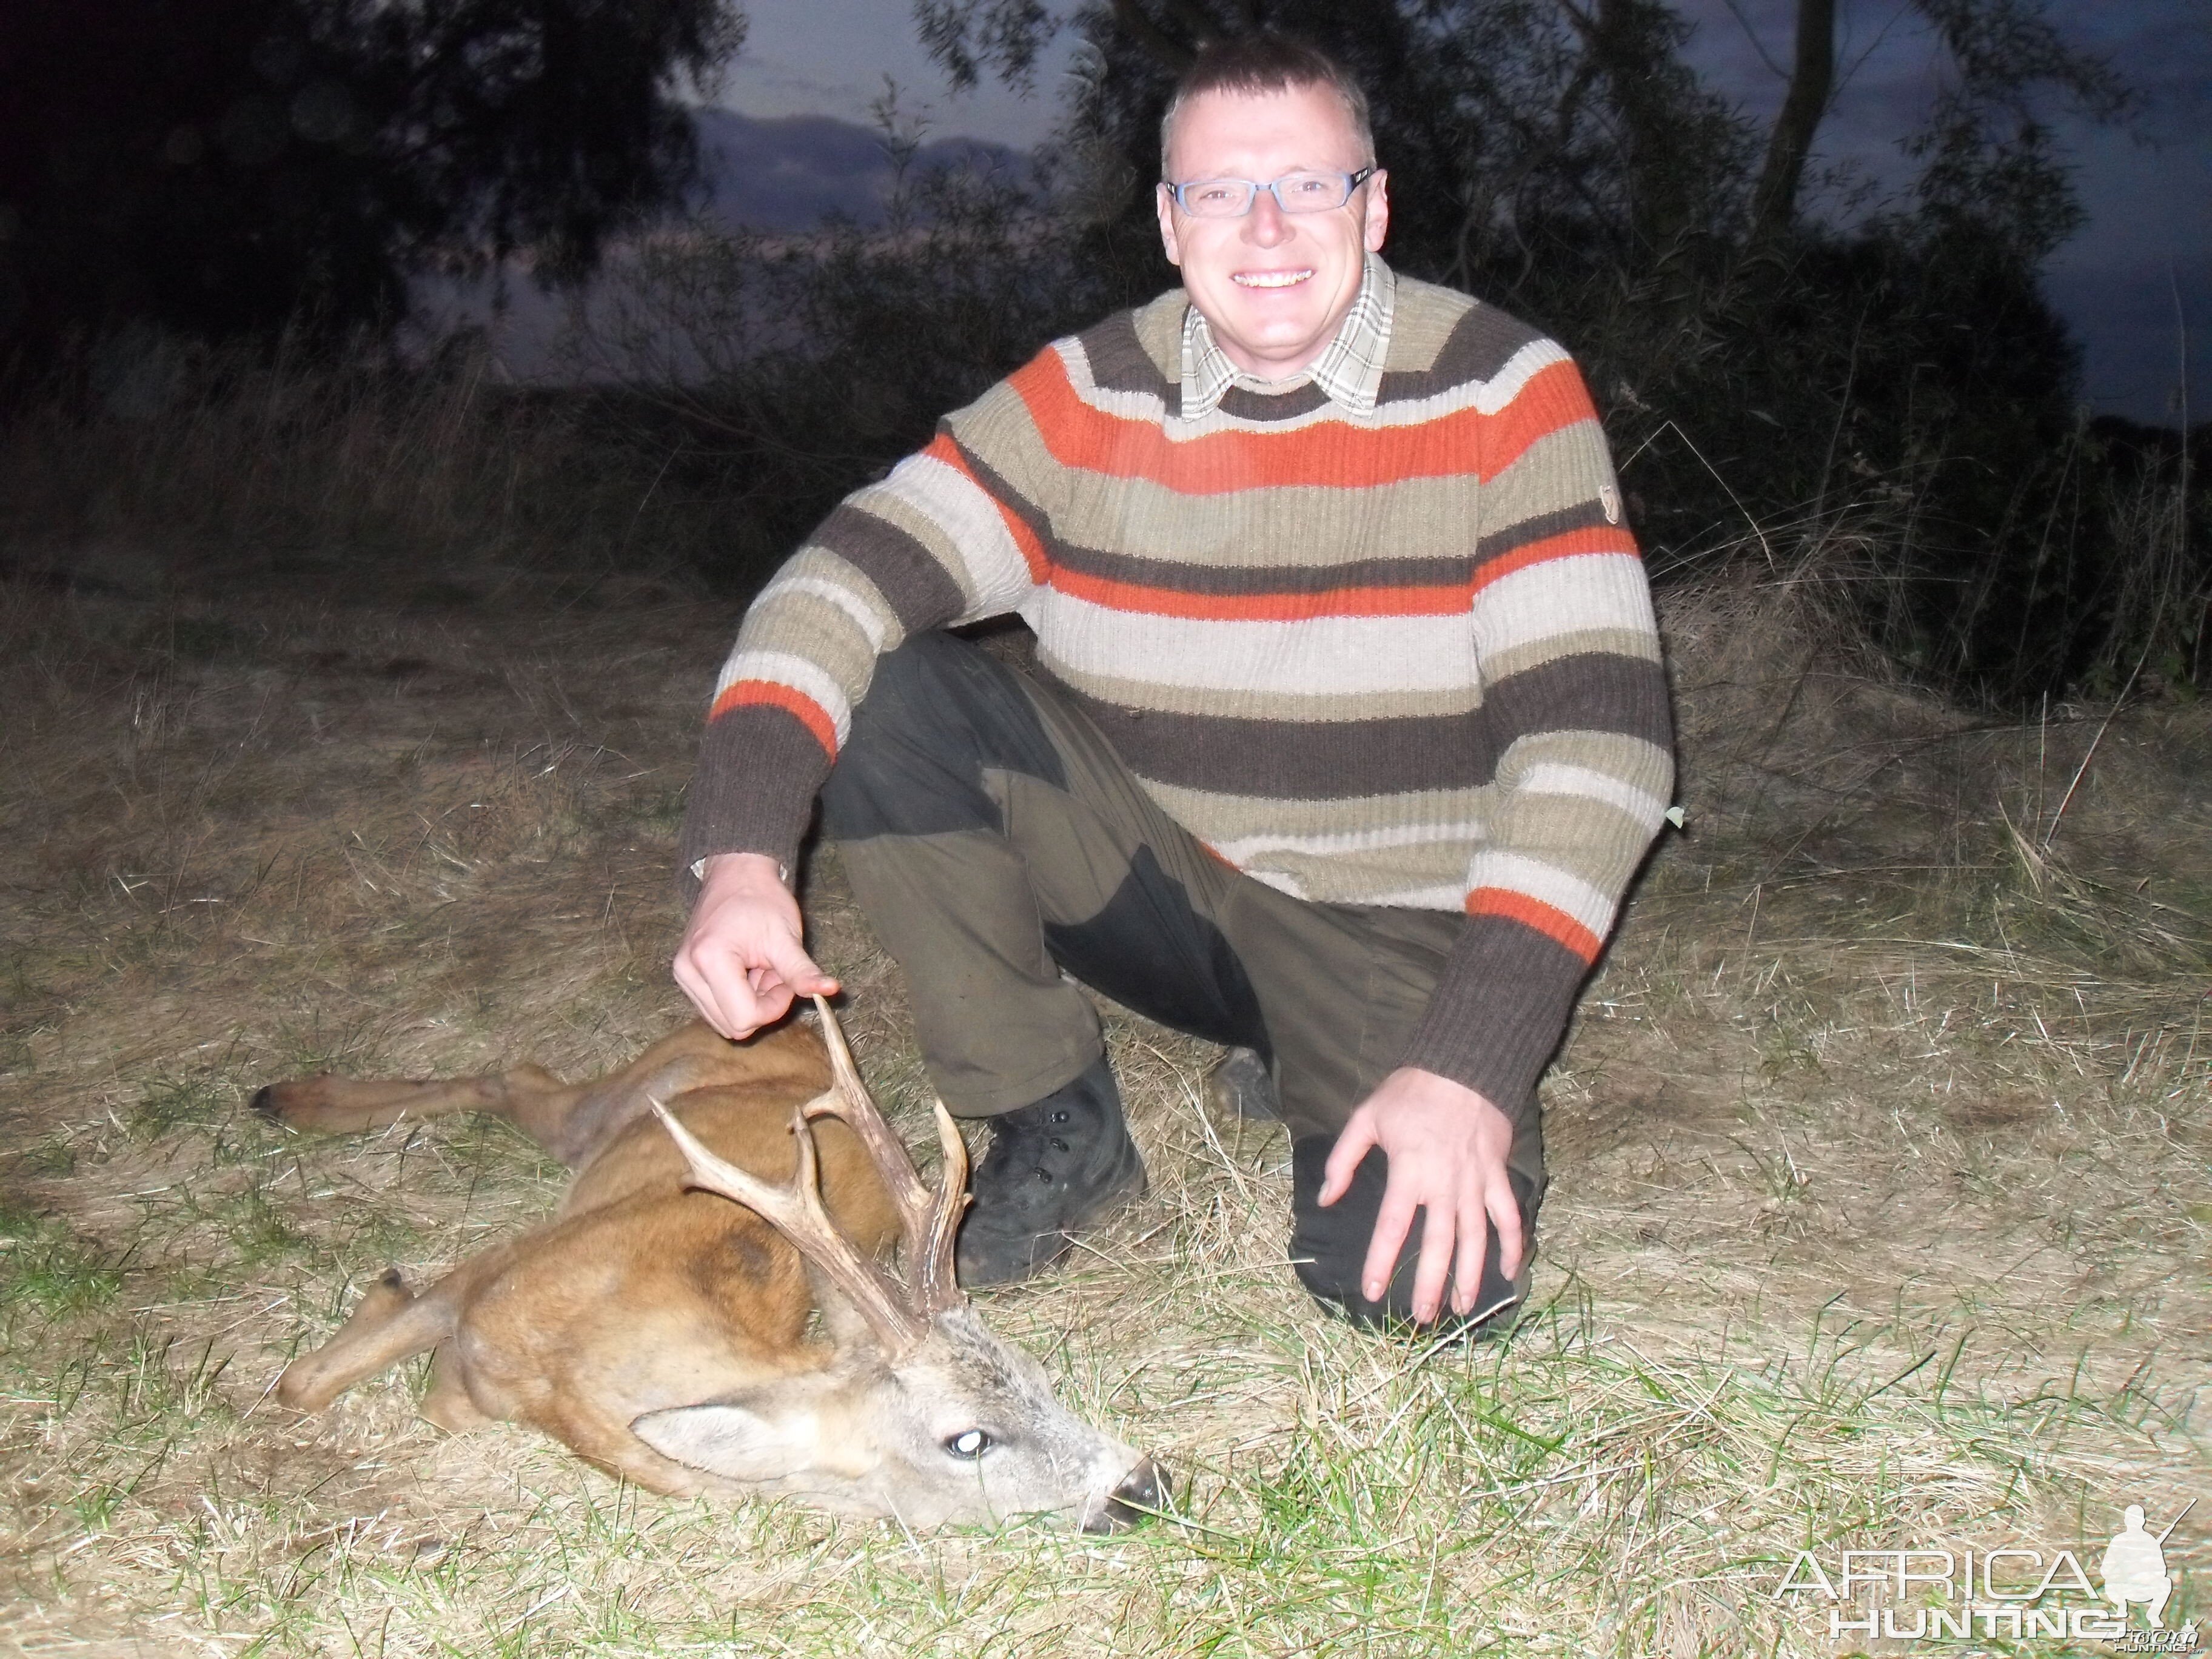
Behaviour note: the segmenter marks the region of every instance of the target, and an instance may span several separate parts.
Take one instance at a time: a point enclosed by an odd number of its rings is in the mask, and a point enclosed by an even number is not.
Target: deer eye
[[[970,1428],[948,1437],[943,1443],[945,1450],[954,1457],[971,1461],[980,1458],[994,1443],[992,1437],[981,1428]]]

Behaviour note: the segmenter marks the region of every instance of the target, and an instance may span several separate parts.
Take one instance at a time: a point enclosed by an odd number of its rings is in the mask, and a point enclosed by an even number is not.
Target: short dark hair
[[[1184,106],[1200,95],[1218,92],[1262,94],[1315,87],[1326,88],[1340,100],[1361,149],[1363,163],[1374,161],[1374,146],[1368,100],[1364,90],[1345,69],[1321,51],[1293,38],[1266,29],[1209,40],[1176,83],[1161,122],[1161,170],[1164,179],[1174,126]]]

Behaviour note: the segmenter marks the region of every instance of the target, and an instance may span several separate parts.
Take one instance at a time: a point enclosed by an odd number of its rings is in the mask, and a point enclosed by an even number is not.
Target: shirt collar
[[[1282,381],[1266,381],[1239,370],[1216,342],[1208,324],[1195,305],[1187,307],[1182,340],[1182,418],[1194,421],[1214,412],[1232,385],[1273,392],[1310,380],[1336,404],[1359,414],[1371,413],[1376,405],[1391,334],[1395,307],[1395,276],[1378,255],[1366,254],[1359,290],[1339,331],[1324,352],[1308,368]]]

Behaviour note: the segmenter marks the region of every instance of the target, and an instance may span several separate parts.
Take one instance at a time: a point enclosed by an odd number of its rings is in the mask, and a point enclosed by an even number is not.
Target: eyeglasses
[[[1259,191],[1269,192],[1284,215],[1302,215],[1332,210],[1345,205],[1352,192],[1378,170],[1371,164],[1353,173],[1305,172],[1289,173],[1267,184],[1243,179],[1215,179],[1165,185],[1172,198],[1185,214],[1196,218],[1224,219],[1242,217],[1250,211]]]

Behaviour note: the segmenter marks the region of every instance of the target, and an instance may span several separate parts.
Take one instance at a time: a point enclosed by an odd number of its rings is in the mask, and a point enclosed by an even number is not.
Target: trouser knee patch
[[[963,830],[1001,828],[1000,807],[983,784],[986,769],[1020,772],[1064,787],[1066,769],[1018,674],[971,644],[941,634],[924,632],[878,659],[867,697],[855,708],[848,739],[821,793],[823,830],[833,842],[890,835],[933,835]]]

